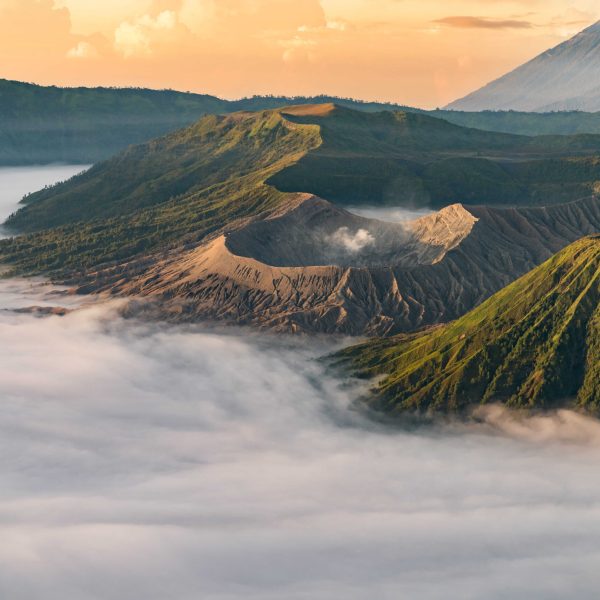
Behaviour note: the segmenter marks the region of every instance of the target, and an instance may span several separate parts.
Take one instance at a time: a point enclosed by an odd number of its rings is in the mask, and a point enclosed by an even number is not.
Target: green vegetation
[[[593,236],[574,243],[455,322],[419,333],[372,341],[343,351],[338,356],[338,361],[362,377],[383,376],[369,401],[375,409],[393,414],[407,413],[463,412],[478,404],[500,402],[514,408],[545,409],[569,406],[599,414],[600,407],[600,236]]]
[[[271,172],[282,169],[296,159],[299,154],[318,144],[318,130],[314,127],[290,129],[278,112],[248,113],[228,117],[218,116],[206,116],[193,126],[139,146],[131,147],[114,158],[99,164],[72,179],[28,196],[24,207],[7,222],[8,226],[24,231],[54,227],[80,221],[123,217],[170,201],[185,210],[189,199],[200,193],[214,195],[214,185],[219,189],[228,182],[252,176],[252,180],[264,178],[264,170]]]
[[[422,206],[442,206],[459,201],[477,203],[550,203],[592,194],[600,181],[600,136],[547,137],[533,138],[465,129],[425,115],[409,113],[365,113],[329,104],[205,117],[190,127],[129,149],[68,181],[27,196],[24,207],[8,220],[7,226],[25,235],[0,242],[0,256],[22,273],[90,269],[110,261],[119,261],[191,241],[196,241],[240,219],[269,213],[287,199],[286,193],[309,192],[339,203]]]
[[[224,114],[244,110],[259,111],[293,105],[331,103],[367,112],[400,111],[428,114],[458,125],[485,130],[528,135],[555,134],[600,133],[600,113],[561,112],[544,114],[488,111],[479,113],[439,110],[429,112],[394,104],[360,101],[329,96],[296,97],[257,96],[234,101],[223,100],[213,96],[162,90],[102,88],[71,88],[45,87],[0,79],[0,165],[31,164],[55,162],[91,163],[106,159],[130,145],[141,143],[192,124],[205,114]]]
[[[9,221],[23,230],[49,229],[0,241],[0,258],[22,272],[58,272],[87,270],[108,262],[121,261],[161,248],[195,242],[237,219],[269,214],[287,197],[263,181],[321,142],[315,126],[290,127],[278,112],[238,114],[229,117],[207,116],[192,127],[139,147],[135,147],[71,180],[28,197],[28,204]]]
[[[340,204],[398,205],[439,208],[453,203],[526,205],[555,203],[590,195],[595,192],[600,176],[600,163],[596,157],[600,150],[600,135],[527,137],[463,128],[426,115],[403,112],[362,113],[345,108],[338,108],[332,112],[321,115],[285,115],[289,119],[298,123],[319,125],[323,143],[291,167],[276,174],[269,182],[281,191],[306,191]]]

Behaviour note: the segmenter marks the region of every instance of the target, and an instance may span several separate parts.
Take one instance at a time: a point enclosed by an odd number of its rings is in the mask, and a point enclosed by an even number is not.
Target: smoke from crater
[[[375,237],[366,229],[359,229],[353,234],[348,227],[341,227],[330,236],[329,236],[328,240],[331,245],[349,253],[357,253],[369,246],[373,246],[375,243]]]

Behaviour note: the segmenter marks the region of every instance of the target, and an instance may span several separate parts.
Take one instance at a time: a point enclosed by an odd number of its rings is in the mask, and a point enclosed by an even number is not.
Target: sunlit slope
[[[38,271],[66,268],[88,268],[108,261],[121,260],[175,244],[200,241],[204,236],[241,218],[264,216],[293,200],[292,194],[308,192],[340,204],[364,204],[442,207],[459,201],[465,204],[551,204],[592,194],[600,180],[600,135],[535,138],[494,133],[460,127],[426,115],[401,112],[364,113],[332,104],[324,104],[205,117],[191,127],[131,148],[74,179],[31,195],[23,208],[7,222],[16,233],[40,232],[0,244],[0,254],[23,270]]]
[[[501,402],[512,407],[545,409],[571,405],[592,412],[600,411],[600,236],[592,236],[574,243],[542,265],[493,296],[479,307],[448,325],[412,335],[368,342],[342,352],[339,358],[361,376],[385,375],[373,392],[371,403],[376,409],[390,413],[415,412],[460,412],[480,403]]]
[[[600,153],[600,136],[583,136],[534,138],[487,132],[456,126],[428,116],[399,112],[364,113],[326,103],[255,113],[239,113],[229,116],[207,116],[191,127],[128,150],[68,182],[31,195],[25,208],[8,222],[19,230],[42,229],[71,222],[118,216],[177,198],[183,206],[189,195],[235,178],[259,173],[273,187],[286,192],[308,192],[341,203],[442,206],[458,202],[525,204],[542,199],[547,203],[590,193],[600,174],[600,158],[582,158]]]
[[[228,117],[206,116],[193,126],[139,146],[134,146],[113,158],[66,182],[33,194],[26,199],[26,207],[7,222],[9,226],[22,230],[47,228],[72,222],[115,217],[145,209],[175,199],[183,209],[191,196],[226,182],[251,176],[253,180],[265,180],[272,171],[281,170],[302,154],[320,143],[317,127],[312,126],[292,127],[276,112],[263,113],[243,113]]]
[[[268,214],[284,202],[287,195],[264,183],[272,174],[288,165],[320,143],[318,127],[291,125],[277,111],[267,113],[241,113],[226,117],[207,116],[191,127],[143,145],[134,147],[63,184],[42,191],[27,198],[25,207],[8,220],[7,225],[17,231],[42,231],[0,242],[0,252],[6,260],[26,271],[41,271],[68,268],[84,269],[109,261],[118,261],[174,244],[197,243],[206,235],[238,219]]]

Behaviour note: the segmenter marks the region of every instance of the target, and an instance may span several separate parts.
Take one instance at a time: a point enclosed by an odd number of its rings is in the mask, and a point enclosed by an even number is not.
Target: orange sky
[[[291,95],[324,93],[429,107],[440,106],[482,85],[600,18],[597,0],[147,0],[0,0],[0,77],[50,84],[168,87],[231,97],[267,93]]]

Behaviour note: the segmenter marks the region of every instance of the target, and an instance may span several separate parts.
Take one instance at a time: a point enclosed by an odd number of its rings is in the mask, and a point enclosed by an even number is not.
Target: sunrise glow
[[[191,0],[107,0],[101,3],[94,0],[0,0],[0,77],[69,86],[144,86],[204,92],[230,98],[263,93],[292,95],[325,93],[428,107],[441,106],[489,81],[594,22],[600,15],[596,1],[572,0],[567,11],[558,0],[461,1],[450,4],[441,0]]]

